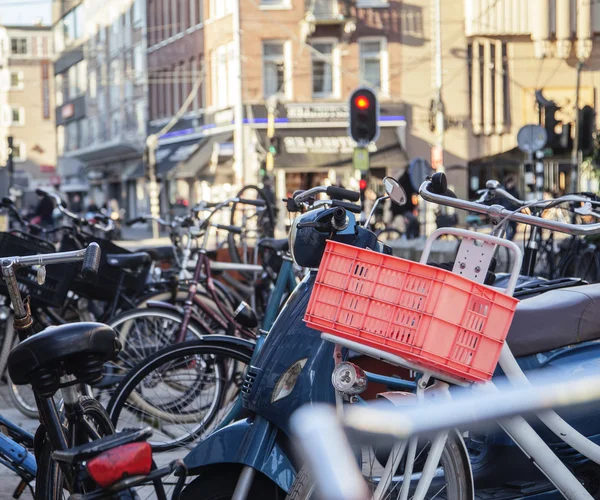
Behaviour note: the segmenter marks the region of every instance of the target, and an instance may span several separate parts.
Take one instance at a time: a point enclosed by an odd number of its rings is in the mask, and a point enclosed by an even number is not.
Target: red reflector
[[[150,472],[152,463],[152,452],[150,444],[146,442],[126,444],[105,452],[88,461],[86,467],[92,479],[101,487],[107,487],[128,476],[146,475]]]
[[[357,96],[355,100],[355,105],[356,105],[358,109],[365,110],[369,108],[370,107],[370,103],[368,98],[364,96]]]
[[[362,178],[359,182],[359,186],[360,190],[365,190],[367,187],[367,181],[363,179]]]

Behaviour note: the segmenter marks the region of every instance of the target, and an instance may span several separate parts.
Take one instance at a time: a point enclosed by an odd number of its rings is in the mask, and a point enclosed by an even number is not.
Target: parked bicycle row
[[[28,484],[35,478],[35,498],[76,495],[80,499],[153,494],[162,499],[318,498],[325,490],[315,488],[311,472],[295,449],[291,416],[301,407],[324,402],[340,411],[381,398],[393,405],[417,405],[430,397],[448,399],[454,386],[491,387],[499,369],[515,384],[528,384],[525,373],[558,370],[584,374],[596,352],[600,329],[592,311],[600,289],[576,276],[549,280],[538,274],[542,230],[584,237],[600,233],[600,224],[591,223],[598,202],[584,194],[524,203],[492,183],[475,203],[461,200],[448,190],[444,174],[436,174],[421,186],[421,194],[428,202],[486,215],[493,223],[492,234],[448,227],[438,229],[427,241],[420,263],[397,258],[369,227],[378,204],[387,198],[401,206],[407,198],[397,181],[385,178],[386,195],[363,215],[358,193],[329,185],[298,192],[284,202],[294,219],[288,239],[273,240],[274,208],[259,189],[250,185],[234,198],[218,203],[201,203],[171,221],[153,218],[169,232],[172,245],[128,251],[96,235],[110,227],[110,221],[90,221],[67,210],[60,198],[48,192],[70,223],[48,230],[25,221],[7,198],[2,202],[22,228],[0,234],[0,255],[7,299],[0,362],[16,406],[27,415],[39,417],[41,425],[34,438],[7,421],[6,448],[0,446],[1,460]],[[522,418],[501,421],[511,440],[497,432],[468,435],[452,430],[397,442],[390,439],[354,449],[369,498],[517,498],[558,493],[572,499],[600,495],[600,452],[591,437],[598,434],[594,419],[582,414],[563,419],[548,411],[538,417],[552,431],[539,434]],[[434,241],[446,235],[462,241],[451,262],[429,262]],[[524,250],[502,236],[511,220],[534,228]],[[560,203],[585,222],[546,218]],[[57,233],[57,247],[38,236]],[[509,199],[518,206],[512,211],[495,202]],[[497,263],[504,260],[506,273],[497,273]],[[127,222],[132,225],[152,219],[143,217]]]

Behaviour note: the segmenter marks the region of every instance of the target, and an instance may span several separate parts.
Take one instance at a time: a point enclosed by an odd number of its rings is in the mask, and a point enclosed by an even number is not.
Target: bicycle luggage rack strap
[[[504,246],[513,254],[514,258],[509,280],[505,293],[512,296],[514,292],[520,272],[522,260],[522,253],[520,249],[514,242],[494,236],[457,228],[440,228],[433,232],[427,240],[420,261],[423,265],[427,263],[434,241],[445,235],[450,235],[460,237],[461,241],[457,254],[452,272],[479,283],[483,284],[497,246]]]

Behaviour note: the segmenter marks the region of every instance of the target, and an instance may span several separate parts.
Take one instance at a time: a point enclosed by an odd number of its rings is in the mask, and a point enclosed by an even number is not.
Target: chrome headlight
[[[286,397],[292,392],[299,376],[308,359],[309,358],[302,358],[291,365],[281,376],[277,382],[273,391],[271,399],[271,404]]]

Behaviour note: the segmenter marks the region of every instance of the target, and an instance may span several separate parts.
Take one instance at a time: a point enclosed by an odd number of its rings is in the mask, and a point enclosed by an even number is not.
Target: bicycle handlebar
[[[294,193],[293,199],[296,204],[304,203],[305,202],[315,195],[321,193],[326,193],[330,198],[339,200],[344,199],[351,201],[357,201],[361,198],[359,193],[335,186],[318,186],[313,188],[303,191],[298,194]]]
[[[517,212],[513,214],[513,212],[499,205],[493,205],[489,206],[448,196],[435,192],[432,181],[428,180],[421,184],[419,190],[419,194],[427,201],[459,209],[487,215],[491,217],[495,220],[500,220],[510,215],[511,220],[549,230],[568,234],[585,236],[600,233],[600,223],[594,224],[574,224],[550,220]],[[581,201],[583,198],[572,195],[567,195],[555,200],[543,200],[538,203],[558,204],[556,203],[575,201]]]

